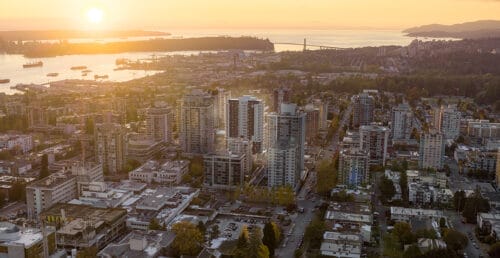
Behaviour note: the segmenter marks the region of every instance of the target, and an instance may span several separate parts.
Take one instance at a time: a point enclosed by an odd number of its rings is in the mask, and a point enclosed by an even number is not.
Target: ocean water
[[[178,54],[195,54],[199,52],[189,51],[161,53],[146,52],[113,54],[81,55],[72,55],[32,59],[26,58],[21,55],[12,55],[0,54],[0,79],[11,79],[10,83],[0,85],[0,91],[9,94],[16,93],[10,87],[19,84],[27,84],[31,83],[42,84],[65,79],[86,79],[93,80],[95,75],[109,75],[108,81],[120,82],[143,77],[157,72],[151,71],[123,70],[115,71],[115,61],[119,58],[125,58],[134,60],[147,58],[153,55]],[[172,30],[167,38],[182,38],[212,36],[252,36],[271,40],[274,43],[291,43],[302,44],[305,38],[308,44],[346,48],[355,47],[391,45],[408,45],[414,38],[406,37],[402,32],[394,30],[188,30],[178,31]],[[302,51],[303,45],[289,45],[275,44],[275,51]],[[86,76],[82,76],[82,72],[69,69],[73,66],[86,66],[93,71]],[[44,63],[43,67],[23,68],[22,64],[38,60]],[[81,39],[70,40],[70,42],[107,41],[111,40]],[[58,77],[47,77],[47,73],[59,73]],[[133,40],[136,38],[129,38],[126,40]],[[313,46],[308,49],[317,49]]]

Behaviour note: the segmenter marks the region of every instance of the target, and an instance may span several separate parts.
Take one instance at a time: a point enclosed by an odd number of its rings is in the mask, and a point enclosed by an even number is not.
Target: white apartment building
[[[370,165],[380,165],[384,166],[386,162],[387,156],[387,148],[389,133],[389,128],[376,125],[368,125],[366,126],[361,126],[359,130],[360,134],[360,148],[368,153]]]
[[[461,113],[457,110],[456,106],[451,106],[451,105],[447,107],[441,106],[441,108],[435,110],[434,117],[434,124],[436,129],[443,133],[445,139],[450,139],[452,140],[457,138],[460,134],[460,127]]]
[[[338,175],[339,183],[352,187],[361,186],[369,182],[369,158],[367,152],[359,149],[343,149],[340,153],[339,158],[339,162]]]
[[[65,203],[77,197],[77,182],[76,184],[77,177],[68,173],[60,172],[51,175],[43,179],[33,182],[26,187],[26,191],[27,211],[29,219],[38,219],[40,213],[50,208],[57,203]]]
[[[212,152],[215,147],[215,120],[214,97],[202,91],[194,91],[189,94],[185,95],[183,99],[179,101],[178,113],[177,115],[179,135],[179,142],[184,152],[191,154],[204,154]]]
[[[4,149],[9,150],[11,150],[15,148],[19,148],[23,153],[27,153],[33,149],[33,140],[31,135],[12,135],[7,134],[3,135],[0,135],[0,150]]]
[[[392,109],[392,116],[391,129],[392,139],[397,140],[408,140],[410,139],[413,127],[413,122],[414,118],[413,113],[410,107],[406,102],[397,106]]]
[[[263,151],[264,129],[264,102],[252,96],[244,96],[237,99],[230,99],[227,101],[226,112],[226,132],[227,138],[243,138],[252,141],[253,147],[253,153],[260,153]]]
[[[425,133],[421,136],[420,142],[419,161],[419,167],[424,169],[431,168],[438,170],[443,168],[445,149],[445,143],[443,134],[435,130],[430,130],[429,132]]]
[[[148,136],[155,141],[170,143],[172,140],[172,134],[173,130],[174,120],[173,112],[171,108],[164,105],[162,106],[158,105],[153,107],[148,108],[146,112],[146,131]]]
[[[268,125],[267,130],[267,144],[268,148],[267,155],[268,179],[268,186],[271,187],[288,185],[295,188],[300,179],[304,167],[305,137],[305,114],[298,111],[296,104],[281,104],[281,113],[272,113],[267,116]]]
[[[129,173],[129,179],[143,182],[148,183],[157,183],[167,185],[176,185],[180,184],[184,175],[188,172],[189,166],[189,161],[185,160],[170,160],[163,163],[154,160],[150,160],[138,168],[134,170]]]

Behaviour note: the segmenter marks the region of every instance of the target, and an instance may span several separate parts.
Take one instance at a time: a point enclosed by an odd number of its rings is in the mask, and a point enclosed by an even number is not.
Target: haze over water
[[[26,58],[20,55],[0,55],[0,79],[11,79],[10,83],[0,85],[0,92],[14,93],[10,86],[33,83],[40,84],[67,79],[86,79],[93,80],[94,75],[109,75],[109,81],[122,82],[156,73],[152,71],[124,70],[114,72],[116,58],[127,58],[132,60],[148,58],[152,55],[183,54],[195,54],[199,52],[187,51],[180,52],[160,52],[156,53],[148,52],[88,55],[72,55],[34,59]],[[390,45],[408,45],[414,38],[406,37],[401,31],[391,30],[233,30],[196,30],[170,31],[171,35],[166,38],[182,38],[213,36],[251,36],[268,39],[275,43],[295,43],[302,44],[304,38],[308,39],[306,44],[332,46],[343,48]],[[303,47],[299,45],[283,45],[277,44],[274,49],[279,52],[284,51],[301,51]],[[86,66],[93,72],[84,77],[80,71],[70,70],[71,66]],[[21,65],[34,60],[44,62],[44,66],[26,69]],[[76,39],[68,41],[72,42],[95,41],[95,39]],[[47,77],[47,73],[59,73],[58,77]],[[128,40],[137,40],[145,38],[128,38]],[[106,39],[102,41],[110,41],[115,39]]]

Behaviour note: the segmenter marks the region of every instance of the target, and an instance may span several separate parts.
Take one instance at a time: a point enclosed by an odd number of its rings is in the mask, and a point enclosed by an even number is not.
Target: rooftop
[[[70,180],[75,179],[76,176],[72,175],[68,173],[60,172],[52,174],[51,175],[47,177],[34,182],[27,186],[27,187],[32,188],[44,188],[48,189],[51,188],[55,188],[65,183]]]

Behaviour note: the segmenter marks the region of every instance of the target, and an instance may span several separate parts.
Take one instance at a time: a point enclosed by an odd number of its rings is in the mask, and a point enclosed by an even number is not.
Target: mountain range
[[[495,38],[500,37],[500,21],[496,20],[480,20],[482,21],[467,22],[465,23],[449,25],[433,24],[410,28],[402,31],[408,35],[406,36],[415,37],[448,38],[459,38],[463,39],[468,38],[468,39],[479,38]]]

